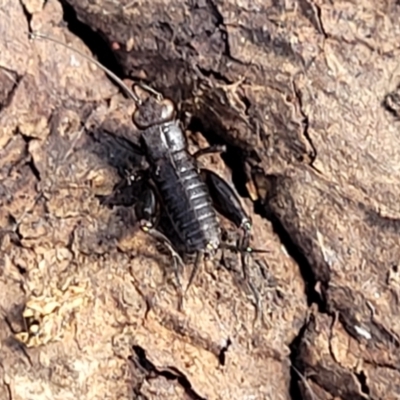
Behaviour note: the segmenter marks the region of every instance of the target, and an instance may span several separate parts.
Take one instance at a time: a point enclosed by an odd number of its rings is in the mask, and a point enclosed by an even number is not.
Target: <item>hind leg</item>
[[[254,304],[256,311],[255,322],[259,319],[262,314],[260,295],[250,279],[250,260],[252,260],[251,253],[269,252],[266,250],[253,249],[250,245],[252,226],[251,221],[241,204],[239,197],[228,183],[212,171],[202,169],[201,174],[209,189],[214,205],[218,212],[234,223],[236,227],[242,230],[241,236],[235,245],[230,245],[224,242],[220,246],[222,250],[227,249],[240,254],[242,274],[245,283],[252,293],[254,298]]]
[[[236,225],[236,227],[242,229],[243,233],[243,237],[240,243],[241,249],[246,250],[250,242],[252,225],[250,219],[244,209],[238,196],[232,187],[223,179],[212,171],[205,169],[201,169],[201,177],[208,187],[215,209],[221,214]]]
[[[135,209],[137,216],[140,221],[140,226],[143,232],[148,234],[165,247],[171,255],[173,262],[173,270],[175,274],[176,282],[180,298],[179,303],[182,304],[182,286],[180,280],[181,269],[185,267],[182,259],[179,254],[175,250],[171,242],[165,235],[158,230],[156,228],[159,219],[158,206],[157,200],[153,189],[150,186],[143,194],[140,201],[136,204]]]

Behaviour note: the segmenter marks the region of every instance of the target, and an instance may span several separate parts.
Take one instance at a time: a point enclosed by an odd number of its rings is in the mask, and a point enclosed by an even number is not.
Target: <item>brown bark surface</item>
[[[400,7],[395,1],[346,1],[166,1],[48,0],[0,0],[0,399],[88,399],[400,399],[399,239],[400,229],[400,122]],[[100,202],[122,180],[119,172],[139,168],[129,143],[138,143],[139,133],[130,120],[135,106],[98,68],[72,51],[49,41],[28,39],[28,30],[38,30],[98,59],[123,77],[142,80],[177,103],[192,152],[213,142],[228,144],[227,156],[205,156],[203,164],[235,184],[253,221],[253,246],[271,251],[251,256],[248,281],[243,279],[239,256],[227,252],[204,264],[185,298],[183,311],[179,310],[171,257],[153,240],[138,229],[131,202],[139,195],[132,187],[124,187],[125,201],[111,209]],[[235,234],[233,224],[221,218],[222,227]],[[188,263],[181,280],[186,283],[193,264]]]

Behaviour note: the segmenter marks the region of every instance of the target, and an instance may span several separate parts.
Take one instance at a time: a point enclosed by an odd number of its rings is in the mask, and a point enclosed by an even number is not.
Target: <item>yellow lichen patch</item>
[[[72,285],[68,282],[60,289],[52,289],[50,295],[32,296],[27,302],[23,313],[23,317],[25,324],[25,330],[16,334],[17,339],[24,343],[28,347],[36,347],[44,345],[50,342],[54,342],[62,340],[67,334],[74,331],[74,313],[83,305],[87,303],[88,293],[86,284]]]

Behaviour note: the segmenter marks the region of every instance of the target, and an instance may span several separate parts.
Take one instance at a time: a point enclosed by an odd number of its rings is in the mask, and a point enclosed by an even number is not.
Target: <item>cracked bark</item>
[[[332,4],[302,0],[293,4],[254,2],[250,5],[202,1],[144,3],[70,0],[41,2],[3,2],[9,17],[0,16],[0,143],[1,247],[0,306],[10,325],[1,331],[2,386],[12,399],[27,398],[31,390],[57,398],[104,398],[104,393],[120,398],[203,398],[362,399],[397,398],[400,391],[398,348],[399,233],[398,112],[398,54],[399,6],[366,1],[360,9],[344,2]],[[136,231],[129,205],[140,186],[129,187],[120,206],[110,209],[100,205],[98,199],[111,193],[121,173],[139,165],[128,144],[139,139],[129,119],[134,107],[98,70],[64,49],[45,42],[30,43],[24,33],[29,27],[49,33],[83,50],[81,39],[102,62],[122,76],[143,80],[179,104],[182,121],[189,113],[189,143],[192,151],[205,144],[204,135],[209,143],[227,143],[226,158],[209,157],[205,165],[236,183],[239,193],[252,196],[244,202],[268,220],[254,213],[255,247],[270,248],[272,252],[251,268],[252,279],[263,300],[264,324],[253,326],[253,311],[248,291],[241,285],[236,260],[227,256],[228,271],[218,263],[201,272],[182,315],[177,312],[168,259],[153,242]],[[12,344],[13,332],[22,330],[20,318],[13,319],[13,310],[22,308],[28,303],[41,310],[44,347],[24,349],[32,363]],[[80,375],[92,383],[90,394],[74,383]],[[134,362],[142,359],[133,349],[142,349],[148,368]],[[47,315],[44,311],[54,303],[66,305]]]

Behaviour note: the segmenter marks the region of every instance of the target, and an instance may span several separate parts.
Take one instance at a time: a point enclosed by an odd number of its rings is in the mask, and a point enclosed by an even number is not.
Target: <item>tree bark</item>
[[[191,1],[113,2],[105,0],[23,1],[0,1],[0,307],[0,399],[136,398],[141,399],[398,399],[400,391],[399,321],[400,245],[399,54],[400,6],[392,2],[272,1]],[[268,254],[253,254],[246,281],[237,255],[226,251],[200,269],[180,312],[171,257],[138,228],[132,205],[140,196],[141,184],[121,185],[121,175],[141,169],[143,160],[133,151],[140,137],[130,118],[136,105],[98,68],[73,51],[43,39],[29,40],[28,30],[40,31],[96,58],[123,78],[144,82],[176,103],[191,153],[208,144],[227,144],[227,154],[205,156],[203,164],[234,184],[253,222],[253,247],[270,250]],[[119,187],[116,206],[107,208],[99,199],[112,193]],[[192,267],[189,261],[181,279],[186,282]],[[232,224],[222,219],[223,228],[235,234]]]

